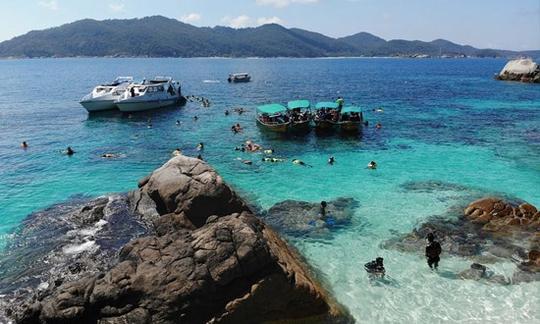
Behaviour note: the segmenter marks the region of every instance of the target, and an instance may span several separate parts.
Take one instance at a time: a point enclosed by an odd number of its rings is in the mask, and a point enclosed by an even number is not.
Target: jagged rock
[[[285,234],[293,236],[327,236],[333,228],[336,228],[350,224],[355,209],[358,205],[358,202],[352,198],[339,198],[335,200],[327,202],[326,213],[327,219],[324,221],[320,219],[320,203],[313,203],[301,201],[288,200],[278,203],[273,206],[262,216],[265,221],[279,232]]]
[[[95,274],[89,273],[77,280],[66,282],[51,288],[38,300],[13,307],[12,315],[20,323],[77,323],[249,323],[272,322],[348,323],[354,321],[345,309],[336,303],[312,277],[308,268],[296,252],[292,249],[271,229],[252,214],[246,206],[209,166],[199,160],[181,156],[174,158],[152,174],[133,197],[149,196],[155,201],[156,210],[161,216],[154,220],[157,234],[138,238],[128,243],[120,250],[118,261],[110,270]],[[135,210],[151,212],[151,204],[144,207],[135,206]]]
[[[527,58],[525,59],[518,59],[512,60],[508,62],[497,76],[496,78],[499,80],[514,81],[518,81],[532,83],[540,83],[540,66],[531,59]]]
[[[501,284],[505,285],[509,284],[509,280],[507,280],[504,276],[495,274],[485,266],[481,264],[477,263],[472,263],[470,268],[459,273],[458,276],[460,279],[475,280],[486,280],[493,283]]]

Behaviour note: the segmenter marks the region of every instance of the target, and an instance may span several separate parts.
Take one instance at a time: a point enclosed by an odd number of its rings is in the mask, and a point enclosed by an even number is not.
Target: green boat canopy
[[[335,102],[320,102],[316,104],[316,109],[330,108],[331,109],[336,109],[340,106]]]
[[[363,110],[359,107],[355,106],[350,106],[342,108],[341,113],[342,114],[353,113],[361,113],[362,111]]]
[[[304,109],[308,109],[310,106],[310,102],[307,100],[296,100],[294,101],[289,101],[288,104],[288,109],[299,109],[297,108]]]
[[[257,107],[258,112],[264,114],[268,114],[270,115],[284,112],[288,109],[286,107],[280,104],[266,104],[268,105],[264,105]]]

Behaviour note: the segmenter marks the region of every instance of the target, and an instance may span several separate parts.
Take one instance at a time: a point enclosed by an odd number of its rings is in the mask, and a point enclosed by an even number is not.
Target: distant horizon
[[[345,37],[360,32],[366,32],[388,40],[396,39],[430,41],[437,39],[446,39],[458,44],[467,44],[475,47],[519,51],[531,51],[540,50],[540,0],[523,0],[516,4],[503,0],[480,0],[472,2],[464,0],[427,2],[420,0],[412,0],[405,3],[389,0],[239,0],[224,3],[213,0],[163,0],[159,6],[146,7],[147,0],[96,0],[92,2],[57,0],[32,0],[25,2],[6,2],[0,14],[0,43],[35,30],[47,29],[84,19],[104,20],[115,19],[134,19],[159,15],[184,22],[197,27],[215,27],[219,26],[236,28],[255,27],[270,23],[277,23],[287,28],[293,27],[320,33],[333,38]]]
[[[114,20],[139,20],[151,17],[156,17],[160,16],[165,18],[174,20],[198,28],[229,28],[241,30],[242,29],[257,28],[266,25],[275,24],[287,29],[301,29],[321,34],[325,36],[337,39],[355,35],[362,33],[366,33],[383,39],[387,41],[398,40],[432,42],[438,40],[442,40],[449,41],[456,44],[464,46],[472,46],[479,49],[490,49],[510,51],[521,52],[540,51],[540,48],[535,48],[520,50],[522,49],[504,48],[488,48],[478,47],[472,44],[464,43],[441,37],[430,39],[418,39],[396,38],[386,38],[369,31],[362,30],[351,34],[336,36],[329,35],[321,32],[294,26],[288,26],[275,22],[270,22],[255,26],[249,26],[236,28],[226,25],[204,26],[198,26],[181,20],[174,17],[168,17],[167,15],[152,15],[140,17],[126,18],[104,18],[106,19],[83,18],[53,26],[41,29],[30,30],[24,33],[5,40],[0,40],[0,43],[11,40],[11,39],[22,36],[35,31],[41,31],[55,28],[70,24],[78,21],[87,20],[101,21]],[[329,57],[320,57],[324,59]]]

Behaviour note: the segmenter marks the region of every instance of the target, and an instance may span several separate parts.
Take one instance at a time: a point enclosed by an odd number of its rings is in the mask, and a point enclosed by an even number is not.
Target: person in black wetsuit
[[[382,257],[378,257],[373,261],[369,262],[364,265],[365,270],[371,275],[377,276],[380,277],[384,277],[385,273],[385,270]]]
[[[441,244],[437,241],[435,241],[435,237],[433,233],[429,233],[427,236],[427,245],[425,249],[425,255],[427,259],[428,266],[432,269],[436,269],[438,268],[438,264],[440,260],[440,255],[442,251]]]
[[[326,220],[326,212],[327,202],[325,201],[321,201],[319,215],[320,213],[320,217],[322,220]]]

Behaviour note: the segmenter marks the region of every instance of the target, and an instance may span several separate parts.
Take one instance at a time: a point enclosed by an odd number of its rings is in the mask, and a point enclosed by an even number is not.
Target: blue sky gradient
[[[143,17],[153,15],[162,15],[184,21],[197,26],[207,26],[224,25],[238,28],[254,26],[274,21],[288,27],[296,27],[318,32],[334,37],[345,36],[364,31],[369,32],[386,39],[417,39],[427,41],[442,38],[462,44],[467,44],[482,48],[494,48],[520,50],[540,49],[540,0],[402,0],[177,0],[164,0],[158,1],[138,0],[31,0],[22,1],[0,0],[0,42],[32,30],[48,28],[85,18],[102,19]]]

